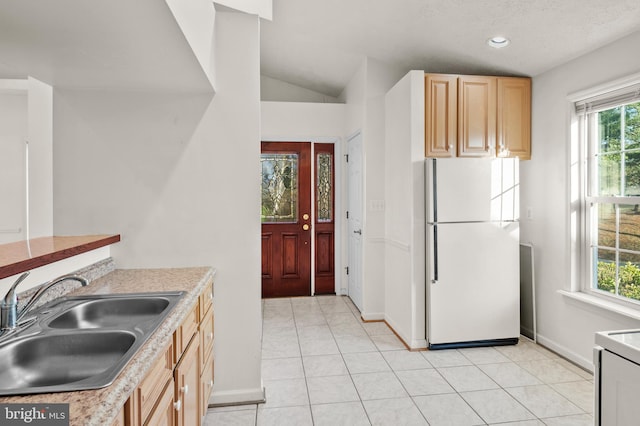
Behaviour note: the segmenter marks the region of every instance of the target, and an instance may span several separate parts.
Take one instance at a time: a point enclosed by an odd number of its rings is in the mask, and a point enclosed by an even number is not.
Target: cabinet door
[[[172,381],[173,369],[173,346],[171,343],[158,359],[154,363],[144,379],[134,392],[133,401],[135,409],[133,410],[136,424],[143,425],[147,420],[165,389],[166,383]]]
[[[476,76],[459,76],[458,81],[458,157],[481,157],[493,155],[496,143],[496,77]]]
[[[177,423],[178,426],[190,426],[199,425],[201,419],[200,412],[200,380],[199,339],[194,337],[191,342],[175,370],[175,394],[176,402],[179,408],[176,415]]]
[[[498,77],[497,82],[497,128],[498,156],[518,157],[522,160],[530,160],[531,152],[531,79],[524,78]]]
[[[201,371],[203,371],[205,367],[204,362],[209,359],[211,354],[213,350],[214,334],[214,324],[213,309],[209,309],[206,314],[201,323],[199,327],[200,349]]]
[[[175,426],[175,420],[176,406],[174,402],[174,383],[172,379],[167,383],[166,387],[153,411],[150,414],[145,426]]]
[[[201,416],[205,416],[208,408],[209,400],[212,391],[214,380],[214,364],[213,355],[211,355],[204,364],[204,368],[201,374],[200,380],[201,402]]]
[[[457,136],[457,82],[458,78],[456,75],[426,74],[425,79],[425,157],[438,157],[443,158],[456,156]]]
[[[601,367],[601,387],[600,391],[601,401],[600,414],[601,418],[599,424],[603,426],[610,425],[628,425],[637,424],[640,417],[640,406],[638,402],[640,398],[640,366],[634,363],[605,350],[602,354]]]

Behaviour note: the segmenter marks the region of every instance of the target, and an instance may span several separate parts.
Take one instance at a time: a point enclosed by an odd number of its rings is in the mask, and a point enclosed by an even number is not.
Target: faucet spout
[[[68,274],[56,278],[40,286],[23,308],[17,313],[17,320],[20,320],[34,305],[40,298],[46,292],[51,288],[56,285],[67,280],[74,280],[79,282],[82,286],[86,286],[88,283],[87,279],[79,275],[73,274]]]
[[[74,280],[79,282],[82,286],[86,286],[88,283],[87,279],[79,275],[73,274],[64,275],[54,279],[42,285],[33,295],[22,309],[18,312],[17,305],[16,286],[24,280],[29,273],[27,272],[20,276],[16,282],[12,286],[0,305],[1,312],[0,323],[0,332],[15,329],[19,320],[29,311],[45,292],[56,285],[67,280]]]

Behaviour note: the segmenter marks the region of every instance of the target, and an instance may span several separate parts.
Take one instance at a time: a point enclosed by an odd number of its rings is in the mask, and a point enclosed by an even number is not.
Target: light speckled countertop
[[[200,294],[205,289],[207,282],[215,275],[215,270],[207,267],[195,267],[191,268],[116,270],[93,281],[86,287],[82,287],[68,294],[68,296],[106,294],[177,291],[187,292],[161,325],[138,351],[111,385],[102,389],[73,392],[67,392],[5,397],[0,397],[0,403],[69,403],[70,425],[92,425],[101,426],[110,424],[130,395],[145,376],[152,363],[161,353],[172,339],[172,335],[196,303]]]

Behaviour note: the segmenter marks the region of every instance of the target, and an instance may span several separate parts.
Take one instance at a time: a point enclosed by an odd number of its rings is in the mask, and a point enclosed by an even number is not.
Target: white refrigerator
[[[452,159],[425,159],[426,195],[426,319],[427,341],[430,349],[514,344],[518,342],[520,326],[519,307],[519,164],[517,159],[452,158]]]

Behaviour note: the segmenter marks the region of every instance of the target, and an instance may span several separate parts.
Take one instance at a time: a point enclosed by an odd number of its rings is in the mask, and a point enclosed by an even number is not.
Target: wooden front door
[[[263,142],[261,159],[262,177],[261,187],[262,191],[261,219],[262,223],[262,297],[286,297],[311,295],[311,221],[311,144],[294,142]]]
[[[263,142],[261,159],[262,171],[262,202],[261,209],[262,231],[262,297],[287,297],[312,295],[311,277],[314,276],[314,294],[335,294],[335,171],[334,144],[327,143],[289,142]],[[311,261],[312,251],[314,255],[313,265]]]
[[[314,265],[315,273],[315,294],[335,294],[335,288],[335,240],[334,236],[335,220],[335,174],[334,145],[329,143],[314,143],[314,150],[315,161],[314,166],[315,186],[314,208],[315,248],[315,261]]]

